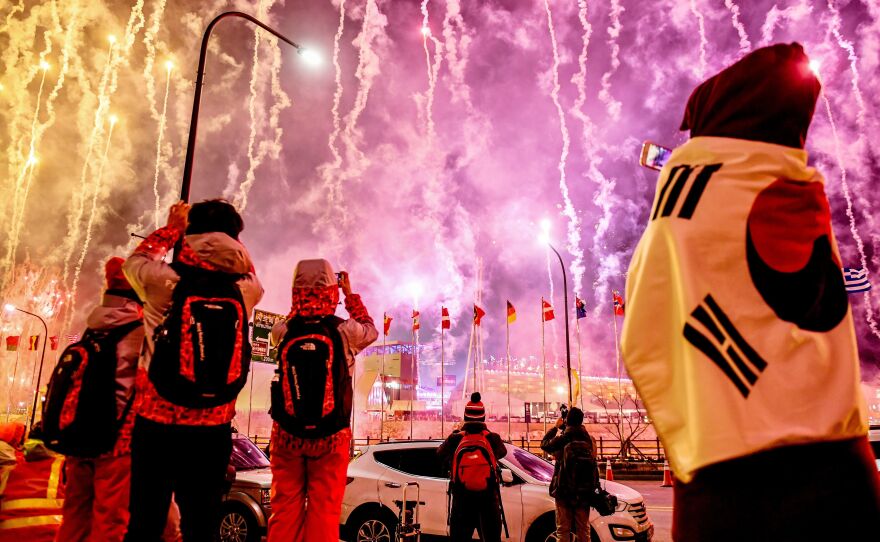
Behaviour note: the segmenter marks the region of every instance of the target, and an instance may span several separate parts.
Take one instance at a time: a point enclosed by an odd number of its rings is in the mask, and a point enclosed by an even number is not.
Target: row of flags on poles
[[[18,351],[22,336],[8,336],[5,338],[6,350],[9,351]],[[27,351],[34,351],[38,349],[40,342],[40,335],[28,336],[27,347]],[[52,350],[57,350],[59,346],[59,338],[56,336],[49,337],[51,351]]]
[[[613,291],[612,296],[614,315],[623,317],[625,312],[623,296],[617,291]],[[555,319],[554,309],[548,301],[542,298],[542,321],[547,322]],[[575,308],[577,320],[587,317],[586,303],[581,299],[576,297]],[[447,330],[451,328],[451,320],[448,308],[441,306],[441,330]],[[473,325],[479,327],[482,319],[487,313],[475,303],[473,309]],[[517,316],[516,309],[512,303],[507,301],[506,315],[508,324],[515,323]],[[393,318],[385,312],[383,316],[383,334],[388,337]],[[413,310],[411,315],[413,332],[420,330],[420,311]]]

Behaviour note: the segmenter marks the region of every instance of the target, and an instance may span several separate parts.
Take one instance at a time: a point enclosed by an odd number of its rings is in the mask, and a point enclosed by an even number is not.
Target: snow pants
[[[94,459],[67,458],[65,463],[66,495],[63,506],[63,519],[55,542],[121,542],[124,537],[129,518],[129,499],[131,455],[123,455],[115,457],[101,457]]]
[[[303,450],[292,450],[282,446],[273,446],[270,458],[273,476],[271,492],[271,514],[268,526],[268,542],[337,542],[339,538],[339,522],[346,483],[346,475],[349,456],[350,436],[337,439],[327,452],[318,456],[306,455]]]

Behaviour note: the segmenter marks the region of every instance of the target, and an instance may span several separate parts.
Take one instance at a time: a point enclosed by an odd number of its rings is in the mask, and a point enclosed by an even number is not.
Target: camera
[[[337,284],[340,288],[342,283],[343,277],[343,272],[337,272],[336,275],[337,280]]]
[[[560,416],[563,420],[566,419],[568,413],[568,409],[567,405],[563,404],[560,408]]]

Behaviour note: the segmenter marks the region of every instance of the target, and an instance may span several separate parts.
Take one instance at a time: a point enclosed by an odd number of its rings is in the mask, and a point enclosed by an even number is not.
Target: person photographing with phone
[[[542,440],[541,449],[554,457],[554,472],[550,485],[549,492],[556,502],[556,533],[559,542],[570,542],[573,530],[578,542],[590,542],[590,529],[589,518],[591,497],[599,484],[597,467],[591,438],[583,424],[584,416],[582,410],[576,407],[569,409],[563,405],[555,425],[547,432]]]
[[[269,520],[268,542],[336,542],[352,434],[350,429],[355,355],[376,340],[378,332],[359,295],[353,293],[347,272],[334,273],[327,259],[300,260],[294,271],[291,310],[286,320],[277,324],[272,331],[273,343],[278,344],[276,377],[271,386],[271,415],[274,421],[271,436],[271,465],[273,475],[271,493],[272,514]],[[335,316],[340,290],[344,296],[345,309],[351,317],[348,321]]]

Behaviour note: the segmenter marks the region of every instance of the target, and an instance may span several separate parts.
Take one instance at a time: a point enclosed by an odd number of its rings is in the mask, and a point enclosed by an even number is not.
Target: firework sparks
[[[611,79],[620,66],[620,50],[619,39],[622,29],[621,16],[624,11],[624,8],[619,0],[611,0],[610,5],[610,11],[611,23],[607,29],[607,33],[609,38],[607,42],[610,46],[611,54],[610,66],[601,79],[601,89],[599,93],[599,98],[606,106],[609,116],[612,120],[617,121],[620,117],[622,104],[614,98],[611,92]]]
[[[71,291],[71,306],[68,312],[68,318],[64,328],[70,330],[72,321],[75,314],[75,309],[77,301],[77,293],[82,267],[91,244],[93,228],[98,210],[98,200],[102,190],[104,174],[108,161],[113,131],[118,119],[116,115],[109,115],[106,140],[94,183],[90,208],[86,228],[85,238],[81,248],[79,258],[75,265]]]
[[[690,0],[690,11],[697,21],[700,40],[700,60],[698,72],[696,72],[697,78],[702,79],[706,74],[708,69],[707,56],[708,40],[706,35],[705,20],[704,16],[697,6],[697,0]]]
[[[752,47],[748,36],[744,26],[740,19],[740,7],[732,0],[725,0],[725,6],[731,14],[731,22],[739,37],[740,54],[745,54],[749,52]]]

